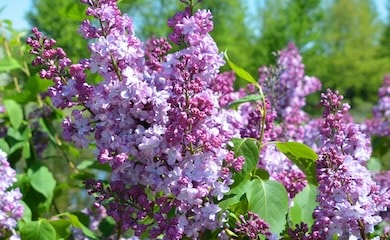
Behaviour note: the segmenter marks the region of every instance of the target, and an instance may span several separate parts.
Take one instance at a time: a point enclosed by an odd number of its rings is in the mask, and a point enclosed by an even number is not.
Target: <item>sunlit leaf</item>
[[[318,156],[311,148],[306,145],[302,143],[294,142],[276,142],[276,147],[294,163],[304,172],[309,183],[316,185],[318,185],[316,174],[316,167],[315,163],[318,158]]]
[[[290,209],[290,218],[293,224],[299,224],[300,222],[304,222],[309,225],[307,226],[310,228],[314,221],[313,217],[312,215],[315,208],[318,204],[316,201],[317,193],[317,187],[311,184],[309,184],[293,198],[293,205]]]
[[[250,182],[246,187],[246,191],[248,202],[248,211],[256,213],[270,225],[270,230],[274,233],[280,233],[284,230],[286,222],[286,215],[288,211],[288,195],[286,190],[282,184],[276,181],[270,180],[262,180],[257,178],[250,181]]]
[[[225,51],[225,57],[229,65],[236,74],[241,78],[248,82],[253,84],[257,84],[257,82],[250,73],[245,70],[242,68],[238,66],[232,62],[231,62],[229,58],[228,59],[227,51]]]

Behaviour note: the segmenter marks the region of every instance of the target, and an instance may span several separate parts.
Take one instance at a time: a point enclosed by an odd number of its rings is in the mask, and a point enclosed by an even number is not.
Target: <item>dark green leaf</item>
[[[116,225],[115,220],[112,219],[114,218],[108,217],[102,220],[99,225],[99,229],[103,234],[106,237],[108,237],[114,233]]]
[[[263,97],[261,95],[257,94],[251,94],[253,95],[248,95],[242,98],[236,100],[229,104],[229,108],[235,108],[239,105],[243,103],[250,102],[257,102],[257,101],[262,99]]]
[[[257,81],[255,80],[251,74],[242,68],[238,66],[229,60],[227,53],[227,51],[225,51],[225,58],[226,58],[229,65],[236,74],[241,78],[245,80],[250,83],[257,85]]]
[[[317,205],[316,199],[317,193],[316,185],[308,184],[305,188],[294,197],[293,201],[293,205],[290,209],[290,218],[293,224],[299,224],[300,222],[304,222],[308,224],[309,230],[312,224],[313,224],[314,220],[312,216],[314,210]]]
[[[246,191],[248,202],[248,210],[256,213],[270,225],[271,232],[279,234],[285,229],[286,219],[286,215],[288,211],[288,195],[286,190],[282,184],[276,181],[270,180],[253,179],[246,187],[247,191]]]
[[[318,156],[311,148],[306,145],[302,143],[294,142],[276,142],[276,147],[294,163],[304,172],[309,183],[313,184],[317,186],[318,184],[316,173],[316,167],[315,163],[318,158]]]
[[[5,101],[4,99],[4,105],[12,126],[16,129],[18,129],[21,124],[23,120],[23,110],[21,106],[15,101],[10,99],[6,99]]]
[[[56,232],[52,225],[50,225],[46,219],[41,219],[43,220],[34,221],[25,223],[20,231],[21,237],[24,240],[51,240],[56,239]]]
[[[264,180],[268,180],[270,176],[270,174],[265,169],[259,168],[257,169],[256,170],[255,175],[260,177],[260,178]]]

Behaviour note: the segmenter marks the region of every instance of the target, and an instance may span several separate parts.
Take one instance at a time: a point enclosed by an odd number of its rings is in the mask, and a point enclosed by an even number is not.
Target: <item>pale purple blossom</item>
[[[16,172],[10,165],[7,159],[7,154],[0,149],[0,173],[2,177],[0,183],[0,238],[4,238],[12,236],[16,240],[18,237],[15,232],[15,228],[17,227],[17,221],[21,219],[23,215],[24,208],[21,202],[22,195],[19,188],[11,188],[16,181]]]

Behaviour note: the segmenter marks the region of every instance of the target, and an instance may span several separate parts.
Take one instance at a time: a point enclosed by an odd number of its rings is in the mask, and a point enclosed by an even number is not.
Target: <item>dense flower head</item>
[[[222,229],[227,218],[226,213],[218,204],[230,190],[234,173],[243,170],[245,157],[233,155],[231,138],[242,137],[262,139],[258,167],[266,169],[272,178],[285,186],[291,199],[307,185],[304,173],[276,148],[272,141],[295,141],[308,143],[320,154],[317,162],[318,192],[318,206],[314,213],[315,221],[312,234],[306,236],[308,226],[302,225],[289,232],[292,237],[302,234],[309,239],[318,239],[335,234],[342,238],[370,233],[390,206],[390,192],[376,183],[364,165],[371,153],[370,144],[360,125],[354,123],[348,114],[349,106],[342,103],[342,96],[329,90],[322,95],[321,103],[324,108],[322,118],[310,121],[303,109],[306,96],[322,88],[317,78],[305,76],[301,57],[294,43],[279,52],[276,67],[260,67],[259,82],[265,94],[264,101],[245,103],[237,107],[237,111],[229,109],[229,104],[245,95],[257,93],[254,84],[235,92],[233,86],[234,72],[219,73],[219,69],[225,64],[223,57],[209,32],[213,29],[212,15],[209,10],[193,10],[193,1],[183,1],[188,7],[167,21],[173,32],[168,38],[181,49],[170,53],[171,47],[166,38],[151,38],[144,44],[135,36],[132,18],[121,14],[115,0],[80,0],[88,5],[87,14],[99,22],[84,20],[78,32],[89,41],[90,57],[72,64],[62,49],[55,47],[55,40],[49,39],[36,29],[27,41],[36,57],[33,64],[43,66],[40,76],[54,82],[48,93],[57,108],[70,108],[69,115],[63,119],[63,138],[82,148],[95,145],[97,160],[103,164],[109,164],[112,170],[108,184],[92,179],[85,182],[89,194],[95,196],[95,207],[106,210],[96,220],[107,214],[117,222],[121,232],[131,230],[137,238],[147,235],[151,238],[176,239],[187,238],[196,239],[207,230]],[[246,217],[241,215],[234,231],[239,235],[255,239],[260,234],[270,236],[269,225],[256,214],[249,212]],[[387,109],[388,81],[380,91],[381,99],[374,115],[382,121]],[[98,74],[102,81],[91,85],[86,82],[87,71]]]
[[[277,63],[275,67],[264,67],[259,68],[260,83],[266,96],[269,100],[273,109],[276,111],[278,120],[282,120],[281,123],[284,124],[282,135],[287,138],[294,138],[298,140],[302,137],[302,123],[308,120],[308,116],[302,109],[306,102],[306,96],[321,89],[321,82],[315,77],[306,76],[304,72],[304,66],[302,62],[302,58],[299,53],[297,48],[293,43],[289,43],[286,49],[284,49],[278,53]]]
[[[378,100],[377,104],[373,108],[372,113],[373,117],[365,122],[364,126],[365,132],[371,136],[377,136],[390,137],[390,75],[385,75],[383,82],[381,86],[378,91]]]
[[[267,223],[257,215],[258,214],[252,212],[248,212],[247,216],[241,215],[239,217],[240,221],[236,223],[237,227],[233,230],[239,235],[242,236],[247,237],[252,240],[257,239],[258,239],[260,235],[269,235],[271,234],[269,230],[269,224]]]
[[[14,189],[11,189],[12,185],[16,182],[16,173],[14,169],[10,165],[7,159],[7,154],[0,149],[0,173],[2,177],[0,183],[0,238],[6,238],[12,236],[17,237],[14,233],[14,229],[16,228],[17,222],[19,220],[22,218],[24,209],[21,203],[22,195],[18,188]]]
[[[297,47],[291,42],[287,47],[278,53],[275,66],[263,66],[259,68],[259,83],[265,95],[265,107],[263,103],[249,104],[241,104],[239,110],[244,119],[244,126],[241,130],[241,137],[250,137],[258,139],[262,136],[262,141],[266,143],[270,141],[296,141],[300,142],[304,141],[306,128],[304,126],[309,120],[308,114],[302,110],[306,103],[306,96],[317,91],[321,88],[321,84],[317,78],[306,76],[304,70],[304,66],[302,62],[302,58],[299,54]],[[277,150],[273,144],[266,144],[262,149],[259,163],[259,167],[264,168],[270,173],[271,177],[281,182],[287,189],[290,197],[295,196],[306,184],[305,176],[288,158]],[[246,90],[247,94],[252,94],[256,93],[251,85]],[[264,126],[260,125],[264,117]]]
[[[331,238],[334,234],[343,239],[348,237],[365,238],[367,234],[373,232],[375,225],[382,221],[380,213],[387,210],[390,206],[390,195],[388,191],[382,191],[379,185],[377,185],[373,179],[370,171],[366,168],[365,163],[369,158],[371,151],[367,138],[347,116],[348,106],[341,102],[342,96],[335,92],[328,90],[322,97],[321,103],[324,107],[322,126],[322,142],[319,149],[319,158],[317,162],[317,176],[319,184],[317,200],[319,204],[314,213],[315,222],[313,226],[313,233],[321,235],[325,238]]]
[[[166,39],[162,37],[160,38],[153,37],[149,39],[148,39],[145,46],[145,55],[147,59],[146,64],[150,70],[151,71],[157,71],[161,70],[161,62],[162,62],[166,60],[166,56],[169,51],[172,47]]]
[[[229,190],[229,186],[233,183],[232,172],[241,170],[244,163],[243,157],[236,157],[227,148],[231,137],[238,137],[242,119],[238,113],[220,107],[219,100],[224,92],[210,87],[218,80],[219,68],[224,64],[223,57],[209,33],[213,27],[210,10],[199,10],[193,13],[187,9],[183,12],[176,15],[169,23],[177,44],[182,44],[182,49],[173,53],[168,53],[171,47],[165,39],[152,39],[144,45],[135,35],[131,19],[125,15],[121,15],[114,1],[104,0],[81,1],[88,5],[87,15],[95,17],[101,25],[95,27],[91,21],[84,21],[79,30],[82,36],[90,40],[89,47],[91,58],[82,60],[77,64],[68,64],[47,78],[53,81],[59,97],[49,94],[57,107],[72,107],[71,112],[63,121],[63,135],[64,139],[84,148],[92,143],[97,147],[96,154],[100,163],[108,163],[112,169],[109,186],[104,186],[101,181],[93,180],[85,182],[90,194],[95,196],[96,206],[105,206],[108,214],[121,226],[123,232],[132,229],[137,237],[147,232],[152,238],[163,235],[165,239],[179,239],[183,237],[197,238],[199,233],[207,229],[214,230],[221,225],[225,216],[217,204]],[[100,75],[102,79],[98,84],[92,85],[85,84],[86,70]],[[46,38],[37,32],[29,42],[38,49],[40,40]],[[42,51],[34,50],[38,58]],[[152,218],[151,222],[143,221],[147,218]]]

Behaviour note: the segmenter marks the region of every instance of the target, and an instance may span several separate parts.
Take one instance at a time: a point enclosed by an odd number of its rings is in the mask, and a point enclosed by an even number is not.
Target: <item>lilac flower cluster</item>
[[[22,195],[18,188],[14,189],[10,189],[16,180],[16,174],[15,170],[11,168],[7,159],[7,154],[0,149],[0,174],[2,177],[0,183],[0,239],[7,239],[12,236],[14,240],[18,238],[14,230],[16,227],[18,219],[19,220],[22,218],[24,209],[21,203]]]
[[[237,227],[234,229],[235,231],[238,235],[247,237],[254,240],[259,238],[260,235],[263,235],[270,236],[271,234],[269,230],[269,225],[255,213],[249,212],[248,212],[247,216],[241,215],[239,216],[240,222],[236,223]]]
[[[317,175],[319,184],[317,200],[319,204],[314,213],[315,222],[313,226],[313,236],[320,237],[319,239],[328,239],[335,235],[342,239],[347,239],[351,237],[366,239],[368,233],[373,232],[375,225],[382,221],[379,213],[385,211],[390,207],[390,191],[381,191],[380,186],[376,184],[372,177],[371,173],[365,166],[365,161],[369,159],[371,151],[370,145],[366,136],[362,134],[357,125],[353,123],[347,114],[349,109],[348,104],[342,104],[342,96],[335,92],[328,90],[326,94],[322,94],[321,104],[324,108],[322,125],[320,131],[322,134],[322,145],[319,151],[319,158],[317,162]]]
[[[49,94],[58,109],[72,107],[72,113],[63,122],[63,138],[82,148],[93,142],[97,148],[97,157],[100,163],[109,163],[112,168],[110,187],[105,188],[100,180],[87,181],[86,186],[96,198],[96,206],[106,205],[107,214],[113,217],[123,231],[132,229],[137,236],[147,232],[152,239],[162,235],[166,239],[179,239],[184,236],[195,238],[206,229],[213,230],[221,226],[225,218],[217,204],[229,190],[232,180],[232,171],[240,171],[244,162],[242,157],[235,158],[233,153],[227,149],[230,139],[239,136],[241,121],[238,113],[222,109],[219,104],[221,92],[212,90],[211,86],[217,78],[219,69],[224,63],[223,58],[209,33],[213,27],[211,11],[201,10],[193,13],[190,7],[174,16],[168,23],[173,30],[170,38],[183,49],[168,55],[170,47],[165,39],[151,39],[144,48],[141,41],[135,37],[131,19],[121,14],[114,0],[82,0],[88,5],[87,14],[96,18],[101,25],[97,28],[87,19],[81,25],[80,32],[90,43],[91,58],[72,65],[60,48],[53,48],[55,41],[47,39],[35,28],[33,37],[27,40],[37,58],[33,64],[46,66],[40,76],[53,80],[54,86],[49,90]],[[87,69],[102,76],[102,81],[96,85],[90,85],[85,82]]]
[[[385,75],[382,86],[378,89],[378,101],[377,105],[373,107],[372,115],[373,113],[373,118],[366,121],[364,125],[365,129],[365,132],[371,136],[383,136],[387,137],[390,136],[390,75]]]
[[[309,119],[309,115],[302,110],[306,103],[306,96],[320,89],[321,85],[319,80],[313,77],[305,76],[303,63],[297,48],[294,44],[290,43],[287,48],[279,52],[276,67],[268,67],[264,66],[259,69],[259,82],[266,97],[266,107],[259,103],[258,106],[253,106],[243,105],[240,109],[245,121],[245,126],[241,131],[241,137],[248,137],[259,138],[262,130],[260,125],[262,118],[265,118],[264,134],[262,140],[264,144],[261,155],[259,167],[264,168],[270,173],[271,177],[279,181],[285,186],[289,193],[290,198],[294,197],[306,184],[305,175],[271,144],[265,144],[270,141],[296,141],[303,142],[305,135],[305,130],[304,125]],[[253,93],[253,89],[249,88],[246,92]],[[259,109],[263,108],[263,112]]]

